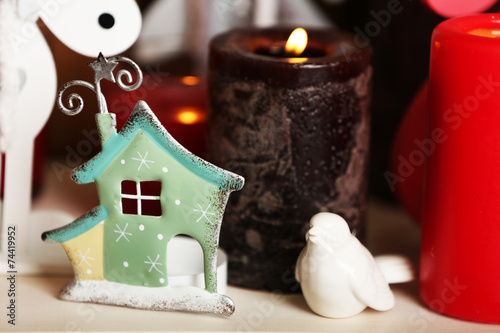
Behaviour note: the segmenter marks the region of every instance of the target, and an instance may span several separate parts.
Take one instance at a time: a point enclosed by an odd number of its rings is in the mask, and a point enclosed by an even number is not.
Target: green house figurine
[[[61,290],[61,298],[65,300],[109,304],[155,310],[176,310],[214,313],[230,315],[234,312],[234,305],[231,299],[217,293],[217,254],[220,230],[225,207],[230,193],[241,189],[245,183],[242,177],[217,167],[192,154],[179,144],[165,129],[145,101],[139,101],[123,128],[117,133],[115,115],[107,112],[105,100],[100,90],[100,80],[104,78],[117,83],[122,89],[129,90],[137,88],[142,80],[142,75],[137,66],[129,59],[121,57],[106,59],[100,54],[98,61],[89,64],[96,72],[95,86],[77,80],[66,84],[59,93],[59,105],[66,114],[75,114],[81,111],[83,104],[74,94],[69,96],[69,106],[74,107],[74,101],[79,103],[76,109],[66,109],[62,103],[62,95],[67,88],[74,85],[83,85],[96,90],[101,113],[95,115],[102,142],[102,151],[91,160],[74,170],[73,180],[81,185],[96,182],[100,205],[67,226],[43,233],[42,240],[61,243],[71,261],[75,275],[75,279]],[[204,258],[205,289],[189,286],[169,287],[166,257],[168,243],[175,235],[189,235],[200,243]],[[138,71],[138,82],[133,86],[127,86],[121,80],[125,70],[118,72],[118,83],[112,73],[120,60],[130,64]]]

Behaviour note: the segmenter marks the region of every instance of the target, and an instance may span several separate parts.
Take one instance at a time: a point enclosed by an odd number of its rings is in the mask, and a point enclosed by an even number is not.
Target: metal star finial
[[[100,52],[96,61],[86,64],[95,71],[95,80],[94,84],[79,80],[74,80],[67,83],[59,90],[57,101],[59,107],[66,115],[75,115],[81,112],[83,108],[83,100],[79,94],[72,93],[68,96],[67,101],[69,107],[66,107],[63,102],[63,93],[69,88],[75,86],[82,86],[90,89],[96,92],[99,111],[101,113],[108,113],[107,104],[104,96],[101,91],[100,80],[105,79],[117,84],[122,89],[126,91],[131,91],[135,90],[142,84],[143,78],[142,72],[138,65],[130,59],[125,57],[117,56],[106,59]],[[118,71],[116,79],[113,73],[120,61],[132,66],[136,73],[136,82],[133,83],[134,79],[130,71],[123,69]]]
[[[91,62],[86,64],[94,70],[95,74],[95,83],[97,84],[100,80],[105,79],[110,81],[114,83],[116,82],[113,72],[118,65],[118,63],[114,61],[110,61],[104,57],[102,53],[99,54],[97,61]]]

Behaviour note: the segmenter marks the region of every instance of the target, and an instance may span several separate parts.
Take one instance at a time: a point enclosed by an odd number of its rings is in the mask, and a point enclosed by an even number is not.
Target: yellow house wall
[[[103,223],[97,225],[87,232],[75,238],[61,244],[62,245],[70,260],[74,271],[76,280],[104,280],[103,269]]]

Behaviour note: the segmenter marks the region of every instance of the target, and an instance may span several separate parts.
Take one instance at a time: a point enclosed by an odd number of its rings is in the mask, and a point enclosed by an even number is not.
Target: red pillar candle
[[[435,29],[432,39],[429,90],[429,104],[427,138],[425,143],[428,162],[425,181],[421,255],[420,290],[422,299],[434,310],[453,316],[476,321],[500,323],[500,66],[500,24],[500,14],[484,14],[451,19],[442,23]]]

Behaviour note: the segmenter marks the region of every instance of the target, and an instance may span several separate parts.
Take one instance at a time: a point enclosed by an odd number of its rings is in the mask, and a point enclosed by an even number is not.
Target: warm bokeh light
[[[200,79],[198,77],[190,76],[186,76],[182,78],[182,82],[183,84],[192,86],[196,85],[200,83]]]
[[[286,44],[285,49],[286,52],[292,54],[296,55],[300,55],[303,53],[307,46],[308,40],[308,36],[306,31],[302,28],[296,28],[291,34]]]
[[[176,119],[181,123],[187,125],[191,125],[197,123],[198,123],[204,120],[204,114],[199,109],[192,107],[184,107],[179,109],[176,115]]]
[[[476,29],[469,31],[469,34],[480,36],[493,38],[497,38],[500,37],[500,30],[490,29],[486,29],[482,28],[480,29]]]

